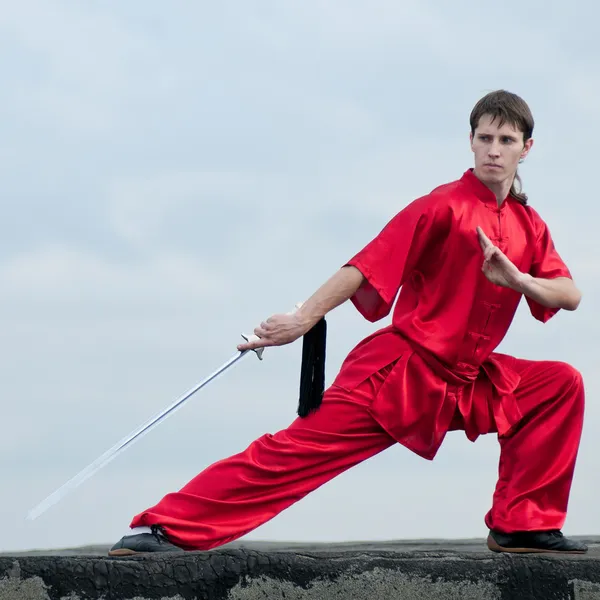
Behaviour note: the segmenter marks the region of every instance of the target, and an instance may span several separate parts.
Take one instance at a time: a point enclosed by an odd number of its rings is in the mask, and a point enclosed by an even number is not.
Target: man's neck
[[[498,206],[500,207],[509,194],[514,178],[512,179],[508,178],[502,182],[496,183],[492,183],[486,182],[480,178],[478,174],[476,169],[474,169],[474,173],[477,178],[489,189],[494,193],[497,201]]]

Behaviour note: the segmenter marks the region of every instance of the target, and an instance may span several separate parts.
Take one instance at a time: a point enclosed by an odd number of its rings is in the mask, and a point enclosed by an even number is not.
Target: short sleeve
[[[352,265],[363,274],[365,281],[350,300],[365,319],[374,322],[387,316],[390,312],[399,289],[409,276],[425,250],[436,227],[439,200],[429,195],[414,201],[392,218],[375,238],[353,257],[343,266]]]
[[[570,271],[558,253],[547,225],[538,217],[538,234],[532,263],[529,273],[533,277],[545,279],[553,279],[561,277],[573,278]],[[545,323],[561,309],[553,308],[547,307],[528,297],[526,297],[531,313],[537,320]]]

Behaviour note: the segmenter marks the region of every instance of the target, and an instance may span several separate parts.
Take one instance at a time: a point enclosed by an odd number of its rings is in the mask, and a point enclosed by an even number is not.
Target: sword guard
[[[242,334],[241,333],[241,337],[247,342],[255,341],[256,340],[260,339],[259,337],[253,334],[252,335]],[[260,361],[261,359],[262,361],[262,356],[264,351],[264,347],[260,347],[262,348],[256,348],[251,351],[255,352]]]

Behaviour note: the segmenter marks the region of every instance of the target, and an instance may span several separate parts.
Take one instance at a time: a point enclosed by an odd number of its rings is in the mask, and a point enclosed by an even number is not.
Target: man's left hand
[[[521,292],[525,276],[506,256],[498,247],[493,244],[480,227],[477,227],[477,233],[480,245],[482,249],[484,257],[484,261],[482,265],[482,270],[488,280],[497,285],[510,288]]]

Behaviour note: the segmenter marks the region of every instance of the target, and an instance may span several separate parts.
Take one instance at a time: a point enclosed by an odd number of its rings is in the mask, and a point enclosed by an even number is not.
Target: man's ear
[[[523,150],[522,149],[520,160],[522,161],[526,158],[532,147],[534,143],[534,142],[533,138],[529,138],[525,143]]]

